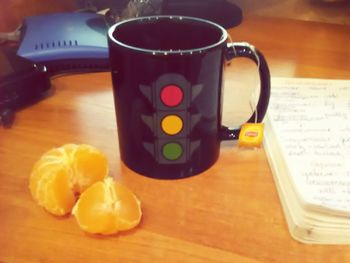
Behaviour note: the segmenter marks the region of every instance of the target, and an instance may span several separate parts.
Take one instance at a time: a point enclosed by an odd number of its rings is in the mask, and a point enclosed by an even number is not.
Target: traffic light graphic
[[[200,145],[200,141],[190,141],[190,135],[192,131],[201,118],[201,114],[191,114],[189,111],[190,105],[201,92],[204,86],[200,84],[192,86],[182,75],[176,74],[164,74],[148,86],[146,85],[140,85],[140,90],[145,97],[152,105],[155,111],[152,115],[141,115],[143,121],[152,131],[155,137],[154,142],[144,142],[143,146],[155,159],[158,163],[165,164],[178,164],[187,162],[191,157],[193,153]]]

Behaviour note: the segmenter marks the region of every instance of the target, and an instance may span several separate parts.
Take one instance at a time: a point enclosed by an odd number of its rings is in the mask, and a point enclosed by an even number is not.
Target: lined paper
[[[289,170],[290,178],[298,195],[306,205],[312,205],[327,209],[343,212],[350,213],[350,81],[336,80],[306,79],[276,79],[272,81],[271,99],[268,111],[268,120],[275,134],[276,143],[278,143]]]

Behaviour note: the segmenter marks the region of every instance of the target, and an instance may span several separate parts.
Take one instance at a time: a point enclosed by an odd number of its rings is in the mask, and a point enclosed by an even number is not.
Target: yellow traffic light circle
[[[179,116],[175,115],[168,115],[164,117],[161,122],[161,127],[164,133],[165,133],[168,135],[175,135],[179,133],[180,133],[183,128],[183,121]]]

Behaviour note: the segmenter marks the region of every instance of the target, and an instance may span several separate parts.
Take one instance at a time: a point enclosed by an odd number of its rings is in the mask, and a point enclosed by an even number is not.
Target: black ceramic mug
[[[152,16],[127,20],[117,23],[109,29],[108,35],[110,58],[121,160],[131,169],[143,175],[156,178],[169,179],[183,178],[201,173],[215,163],[219,156],[220,142],[224,140],[236,140],[240,129],[231,129],[221,124],[223,94],[222,89],[224,62],[236,57],[246,57],[254,60],[259,67],[261,90],[256,110],[248,121],[254,121],[256,112],[258,122],[262,120],[267,110],[270,92],[270,79],[269,70],[263,55],[252,46],[246,43],[227,43],[228,37],[226,30],[217,24],[201,19],[177,16]]]

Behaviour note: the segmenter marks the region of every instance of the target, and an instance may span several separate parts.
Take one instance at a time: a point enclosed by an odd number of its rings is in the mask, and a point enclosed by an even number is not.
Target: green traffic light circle
[[[164,157],[168,160],[176,160],[180,158],[183,152],[183,148],[182,147],[179,143],[172,142],[164,145],[162,150],[163,154]]]

